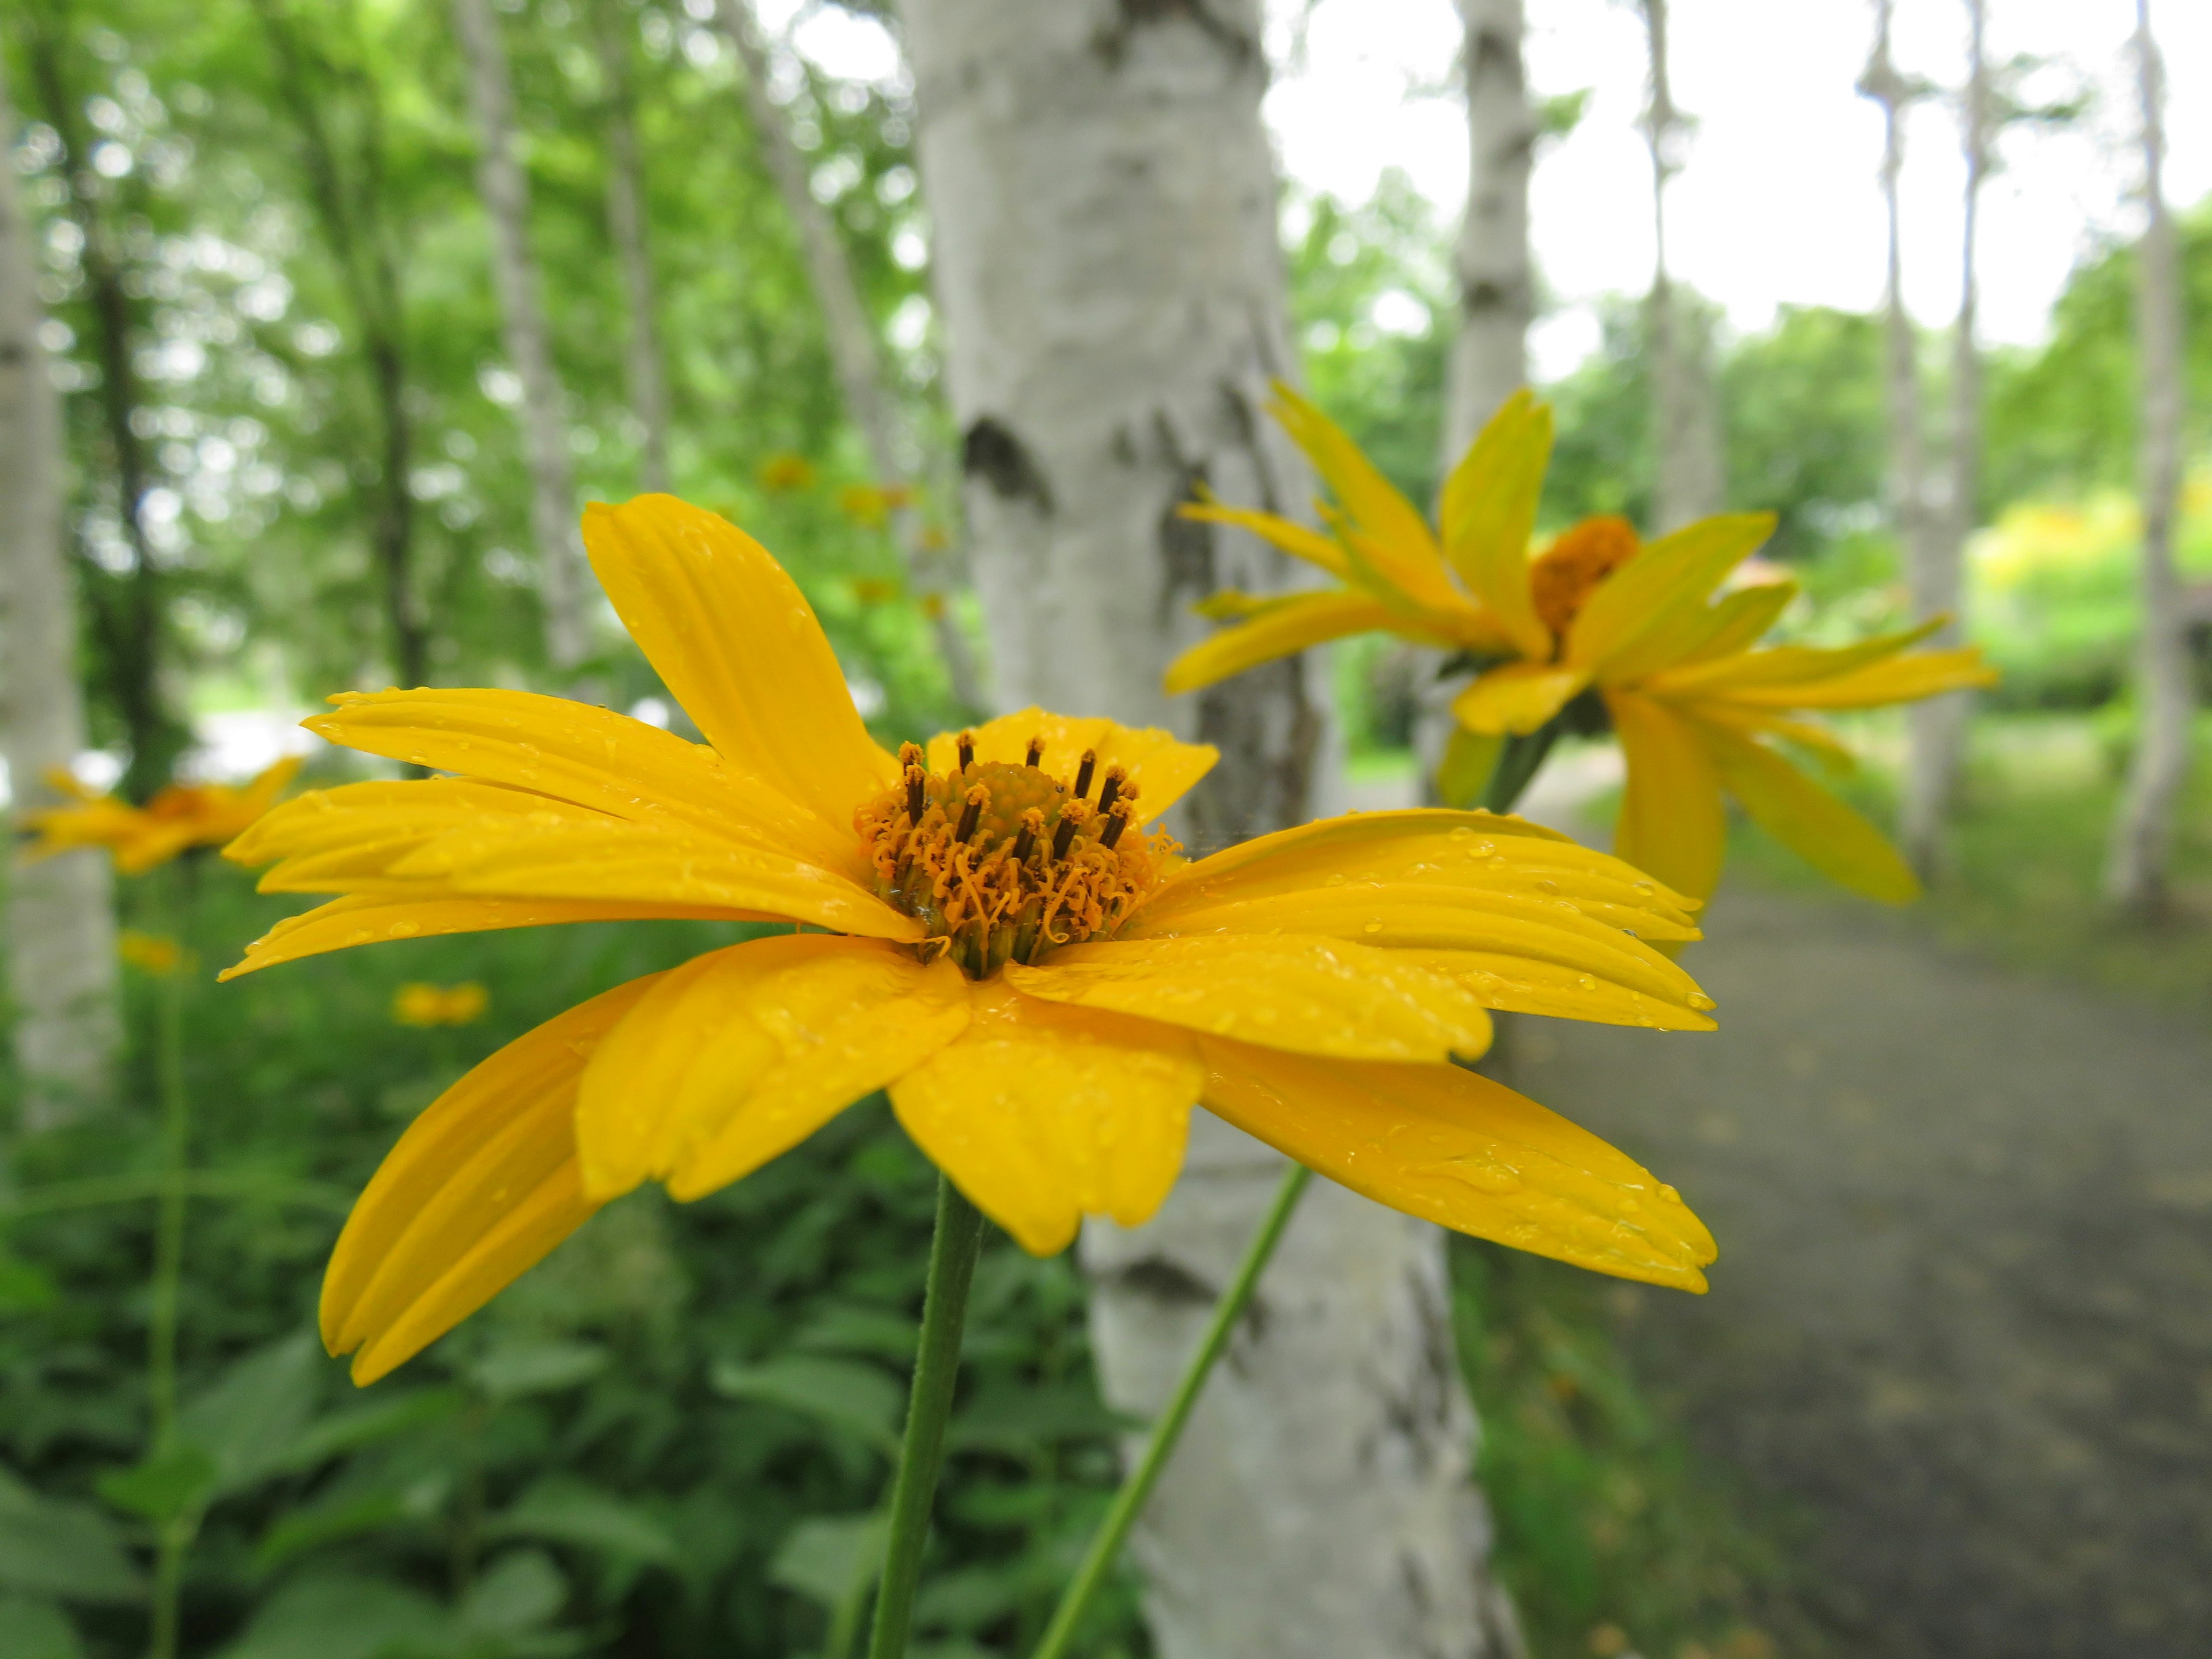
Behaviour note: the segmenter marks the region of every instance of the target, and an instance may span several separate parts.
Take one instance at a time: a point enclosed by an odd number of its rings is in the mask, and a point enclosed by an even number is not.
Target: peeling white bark
[[[1965,167],[1960,306],[1954,330],[1948,478],[1943,510],[1929,535],[1909,550],[1908,581],[1916,620],[1960,614],[1963,599],[1963,549],[1977,517],[1982,448],[1982,369],[1977,342],[1978,213],[1980,191],[1989,169],[1991,119],[1989,74],[1984,49],[1985,0],[1966,0],[1970,27],[1968,76],[1961,94],[1961,136]],[[1904,854],[1925,880],[1941,873],[1961,763],[1969,696],[1961,691],[1911,704],[1906,710],[1907,741],[1899,836]],[[1932,638],[1936,646],[1956,644],[1961,632],[1955,620]]]
[[[1265,82],[1257,0],[1164,8],[1124,0],[908,0],[903,13],[921,109],[920,158],[936,232],[936,281],[950,341],[949,386],[962,432],[974,555],[1006,708],[1031,702],[1206,736],[1224,749],[1216,781],[1189,811],[1185,830],[1201,849],[1304,817],[1320,726],[1296,661],[1239,678],[1202,700],[1167,700],[1160,676],[1175,653],[1202,632],[1188,605],[1221,586],[1266,592],[1285,585],[1281,561],[1249,538],[1177,520],[1174,508],[1203,483],[1231,501],[1297,512],[1308,484],[1262,407],[1267,380],[1289,369],[1273,161],[1258,109]],[[1484,1514],[1470,1480],[1472,1425],[1446,1321],[1442,1235],[1322,1183],[1311,1191],[1140,1526],[1135,1547],[1161,1659],[1467,1659],[1518,1650],[1488,1568]],[[1108,1399],[1147,1416],[1161,1406],[1231,1264],[1267,1206],[1283,1166],[1277,1157],[1200,1112],[1186,1176],[1158,1218],[1139,1231],[1089,1230],[1095,1342]]]
[[[1446,476],[1498,405],[1528,380],[1526,336],[1534,314],[1534,288],[1528,236],[1528,193],[1537,125],[1528,96],[1522,49],[1525,26],[1522,0],[1457,0],[1465,33],[1463,52],[1470,148],[1469,193],[1453,260],[1460,301],[1458,327],[1449,361],[1441,460]]]
[[[582,550],[565,416],[565,394],[555,362],[529,232],[530,189],[516,149],[516,128],[507,56],[489,0],[453,0],[454,21],[468,65],[471,105],[478,137],[477,183],[490,226],[495,283],[501,307],[504,349],[524,392],[519,410],[531,481],[531,520],[540,562],[540,586],[548,659],[557,674],[574,668],[591,650],[588,599],[594,587]]]
[[[629,317],[624,362],[627,397],[642,432],[640,484],[647,494],[668,491],[669,399],[658,324],[656,287],[648,239],[643,164],[637,136],[632,52],[625,15],[615,0],[592,0],[594,38],[605,90],[608,221]]]
[[[0,79],[0,726],[16,807],[51,804],[45,772],[70,764],[84,745],[84,720],[76,665],[77,640],[73,585],[64,552],[62,431],[59,406],[40,341],[36,240],[9,161],[18,123],[3,79]],[[33,1130],[66,1121],[100,1103],[109,1083],[119,1040],[112,877],[105,854],[89,849],[11,870],[7,884],[6,936],[9,990],[17,1014],[12,1041],[24,1086],[22,1122]]]
[[[1644,123],[1654,179],[1655,275],[1647,304],[1656,471],[1653,528],[1662,533],[1720,511],[1725,494],[1710,324],[1693,307],[1684,305],[1674,290],[1668,262],[1666,232],[1666,188],[1680,169],[1686,128],[1671,99],[1666,0],[1642,0],[1650,52],[1650,96]]]
[[[743,59],[748,112],[772,178],[796,228],[826,329],[827,339],[848,415],[860,430],[879,487],[890,489],[908,484],[916,471],[900,428],[896,397],[886,383],[884,355],[836,227],[811,190],[807,163],[791,137],[785,113],[769,92],[769,64],[759,25],[748,0],[718,0],[718,19]],[[927,600],[953,699],[965,709],[981,713],[988,699],[975,658],[952,605],[948,562],[924,547],[924,521],[910,504],[891,509],[891,528],[913,588]]]
[[[2138,0],[2136,44],[2148,225],[2137,251],[2137,343],[2141,398],[2138,479],[2142,527],[2137,732],[2126,789],[2113,827],[2106,888],[2114,903],[2141,913],[2157,912],[2166,902],[2173,813],[2189,769],[2192,704],[2186,609],[2172,551],[2182,476],[2185,319],[2179,249],[2162,185],[2166,147],[2163,64],[2151,28],[2148,0]]]

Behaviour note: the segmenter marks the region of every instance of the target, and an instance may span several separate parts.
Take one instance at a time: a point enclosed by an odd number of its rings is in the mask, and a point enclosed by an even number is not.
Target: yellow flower
[[[176,972],[187,958],[183,946],[173,938],[125,929],[117,936],[118,955],[124,963],[155,977],[166,977]]]
[[[816,471],[811,462],[803,456],[791,452],[778,452],[769,456],[759,465],[757,476],[763,488],[772,493],[796,492],[811,488],[816,478]]]
[[[21,823],[38,836],[26,855],[34,860],[87,846],[109,848],[118,869],[126,874],[142,874],[193,847],[220,845],[231,840],[268,811],[300,766],[299,757],[287,757],[271,765],[243,787],[173,784],[164,787],[142,809],[112,796],[89,790],[59,768],[46,775],[51,787],[70,799],[70,805],[24,812]]]
[[[890,512],[911,503],[914,493],[903,485],[881,486],[862,484],[848,486],[839,491],[837,501],[840,511],[854,521],[870,528],[881,528],[886,524]]]
[[[878,578],[854,578],[849,585],[854,599],[864,605],[874,605],[887,603],[896,599],[901,592],[899,584],[893,580]]]
[[[1338,588],[1267,599],[1221,594],[1203,608],[1231,625],[1180,657],[1166,678],[1170,691],[1194,690],[1267,660],[1338,637],[1375,629],[1472,656],[1486,666],[1452,705],[1460,730],[1446,763],[1456,794],[1472,799],[1511,738],[1538,733],[1585,690],[1600,694],[1623,747],[1628,781],[1614,847],[1620,856],[1692,897],[1708,897],[1717,882],[1725,846],[1724,791],[1757,822],[1838,882],[1881,899],[1903,902],[1918,890],[1911,872],[1876,829],[1787,760],[1774,739],[1814,755],[1830,772],[1848,771],[1851,756],[1824,727],[1794,717],[1801,711],[1874,708],[1995,681],[1973,647],[1902,654],[1940,623],[1834,648],[1753,647],[1797,591],[1787,580],[1746,585],[1714,599],[1714,591],[1772,532],[1771,514],[1714,516],[1644,544],[1624,520],[1596,517],[1571,527],[1532,560],[1528,550],[1552,443],[1552,411],[1525,389],[1509,399],[1456,466],[1442,495],[1439,534],[1319,410],[1280,385],[1274,411],[1337,497],[1321,508],[1329,535],[1270,515],[1205,502],[1183,508],[1188,517],[1241,526],[1339,578]]]
[[[1673,1191],[1596,1138],[1449,1060],[1486,1048],[1492,1007],[1670,1030],[1709,1029],[1711,1000],[1653,943],[1696,938],[1689,903],[1621,863],[1519,819],[1438,810],[1363,815],[1286,830],[1191,863],[1152,825],[1217,758],[1164,732],[1030,710],[891,755],[869,738],[811,609],[773,558],[727,522],[665,495],[586,511],[584,538],[605,593],[707,744],[580,702],[495,689],[346,694],[308,725],[332,742],[459,775],[361,783],[302,795],[228,849],[240,862],[276,861],[263,890],[343,895],[271,930],[226,975],[371,941],[575,921],[682,916],[799,924],[610,990],[507,1046],[448,1091],[404,1136],[360,1200],[333,1255],[321,1305],[325,1338],[365,1382],[386,1372],[488,1300],[607,1200],[652,1178],[688,1200],[737,1181],[878,1088],[916,1142],[969,1198],[1034,1253],[1063,1249],[1086,1213],[1143,1222],[1176,1176],[1194,1102],[1356,1191],[1445,1225],[1632,1278],[1698,1290],[1712,1241]]]
[[[470,981],[447,988],[419,981],[402,984],[394,994],[390,1015],[396,1024],[418,1027],[459,1026],[471,1024],[482,1018],[488,1009],[488,993],[482,984]]]

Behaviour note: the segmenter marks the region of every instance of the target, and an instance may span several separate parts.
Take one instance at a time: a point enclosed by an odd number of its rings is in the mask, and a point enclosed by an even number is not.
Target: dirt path
[[[1513,1035],[1512,1073],[1533,1094],[1620,1144],[1680,1188],[1718,1235],[1723,1250],[1708,1298],[1640,1291],[1624,1297],[1628,1344],[1656,1392],[1679,1394],[1699,1443],[1805,1516],[1820,1616],[1854,1659],[2058,1659],[2212,1655],[2212,1034],[1944,951],[1903,920],[1863,908],[1741,893],[1723,896],[1689,963],[1721,1004],[1721,1034],[1671,1038],[1550,1022],[1522,1022]]]

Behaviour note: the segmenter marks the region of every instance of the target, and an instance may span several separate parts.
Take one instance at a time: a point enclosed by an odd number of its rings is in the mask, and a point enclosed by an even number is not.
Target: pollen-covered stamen
[[[1094,750],[1085,750],[1081,756],[1078,770],[1072,789],[1073,795],[1079,799],[1087,797],[1096,763],[1097,756]]]
[[[964,775],[974,764],[975,738],[972,731],[963,731],[956,739],[958,760],[958,770]]]
[[[1127,782],[1127,774],[1123,768],[1116,766],[1109,768],[1101,787],[1097,805],[1101,813],[1110,811],[1118,795]]]
[[[963,769],[939,775],[913,768],[897,786],[860,808],[854,819],[876,874],[878,893],[889,903],[926,924],[925,953],[948,953],[971,977],[986,977],[1008,961],[1031,963],[1056,945],[1111,934],[1158,881],[1162,861],[1176,851],[1166,836],[1127,833],[1136,820],[1133,786],[1121,778],[1114,800],[1103,808],[1081,798],[1036,764],[971,761]]]
[[[1033,736],[1028,742],[1025,754],[1024,765],[1030,768],[1039,767],[1046,743],[1041,736]]]

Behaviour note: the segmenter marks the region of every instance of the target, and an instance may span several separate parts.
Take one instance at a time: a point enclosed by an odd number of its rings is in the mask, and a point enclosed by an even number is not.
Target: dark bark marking
[[[1012,501],[1028,500],[1039,512],[1048,514],[1054,509],[1050,488],[1027,448],[1006,424],[987,415],[972,422],[963,438],[961,464],[963,476],[981,480],[1002,500]]]

